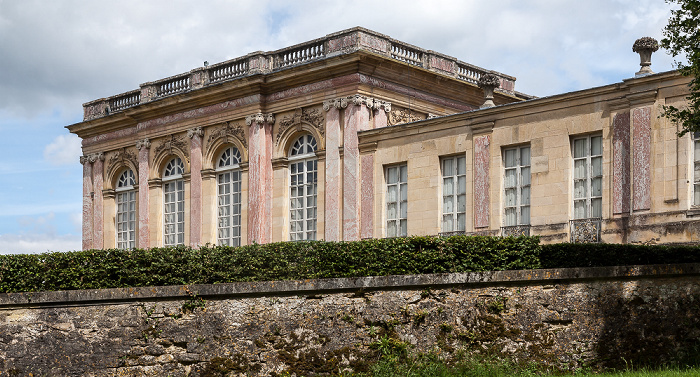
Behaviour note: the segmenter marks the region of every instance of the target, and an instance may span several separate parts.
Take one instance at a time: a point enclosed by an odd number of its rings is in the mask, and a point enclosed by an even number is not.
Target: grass
[[[359,377],[393,377],[397,376],[408,377],[524,377],[547,376],[560,376],[563,374],[544,371],[542,367],[535,364],[520,366],[505,361],[476,359],[468,357],[460,358],[452,362],[447,362],[434,355],[422,355],[414,358],[386,357],[374,365],[369,373],[352,375]],[[670,367],[665,369],[653,370],[648,369],[601,373],[581,371],[564,375],[580,377],[683,377],[700,376],[700,368],[678,368]]]

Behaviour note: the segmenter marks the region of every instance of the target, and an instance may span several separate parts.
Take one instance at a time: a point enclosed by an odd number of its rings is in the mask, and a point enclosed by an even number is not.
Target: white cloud
[[[72,251],[81,250],[82,246],[81,239],[79,235],[24,234],[0,234],[0,254],[33,254],[60,251]]]
[[[68,135],[59,135],[49,144],[45,148],[43,154],[45,160],[54,166],[67,165],[72,165],[76,164],[82,152],[81,149],[81,141],[78,136],[72,134]]]

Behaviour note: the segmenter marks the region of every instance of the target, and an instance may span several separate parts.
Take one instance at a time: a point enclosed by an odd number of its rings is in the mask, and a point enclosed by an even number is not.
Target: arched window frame
[[[220,245],[235,246],[241,246],[241,172],[240,168],[241,158],[241,152],[234,146],[229,146],[222,151],[216,161],[215,169],[217,173],[217,242]]]
[[[165,246],[172,246],[184,244],[185,230],[185,204],[184,181],[183,176],[185,169],[183,161],[178,156],[170,159],[164,168],[162,176],[163,186],[163,225],[163,242]]]
[[[290,241],[309,240],[315,240],[317,232],[317,200],[318,160],[316,153],[318,145],[316,139],[310,134],[305,134],[294,141],[288,150],[289,174],[289,205],[289,237]]]
[[[136,247],[136,198],[137,194],[135,188],[136,180],[134,172],[130,169],[126,169],[118,177],[115,190],[116,202],[115,227],[116,233],[116,247],[119,249],[132,249]]]

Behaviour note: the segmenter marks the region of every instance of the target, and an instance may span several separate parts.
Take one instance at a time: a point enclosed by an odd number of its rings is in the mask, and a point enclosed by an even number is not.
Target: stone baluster
[[[272,129],[274,122],[273,114],[257,113],[246,117],[246,124],[250,127],[249,134],[249,183],[248,204],[249,208],[248,215],[248,243],[267,243],[271,241],[272,225],[272,188],[273,184],[272,169]]]

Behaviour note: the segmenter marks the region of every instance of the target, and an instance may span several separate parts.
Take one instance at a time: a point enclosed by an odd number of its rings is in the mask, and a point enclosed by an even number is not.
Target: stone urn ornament
[[[492,107],[494,107],[493,97],[494,89],[500,86],[500,81],[499,77],[493,74],[489,73],[481,76],[478,81],[478,86],[483,90],[485,102],[479,107],[482,109]]]
[[[656,39],[649,37],[643,37],[635,41],[633,47],[633,52],[640,54],[640,64],[641,68],[640,71],[635,74],[635,77],[639,77],[655,73],[650,69],[651,61],[651,57],[652,53],[658,50],[659,46],[658,42]]]

